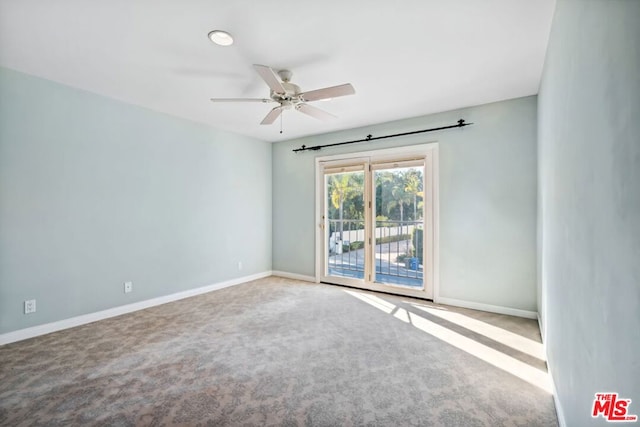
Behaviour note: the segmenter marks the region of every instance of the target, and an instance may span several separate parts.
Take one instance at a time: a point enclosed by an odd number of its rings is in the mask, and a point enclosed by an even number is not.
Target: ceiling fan
[[[286,109],[294,109],[317,119],[324,120],[335,118],[335,116],[323,110],[309,104],[309,102],[328,99],[355,94],[355,90],[350,83],[303,92],[301,91],[300,87],[290,82],[292,74],[290,70],[281,70],[276,73],[273,69],[267,66],[254,64],[254,68],[260,76],[270,88],[270,98],[210,98],[214,102],[249,102],[278,103],[279,105],[273,108],[260,123],[264,125],[272,124],[282,113]]]

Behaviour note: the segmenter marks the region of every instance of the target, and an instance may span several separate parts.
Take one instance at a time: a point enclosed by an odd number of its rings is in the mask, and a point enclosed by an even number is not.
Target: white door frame
[[[428,252],[426,262],[432,263],[431,267],[425,266],[425,274],[431,274],[427,281],[430,285],[428,290],[408,292],[403,289],[401,294],[421,298],[432,299],[436,301],[439,295],[439,180],[438,157],[439,147],[437,141],[424,144],[352,153],[340,154],[325,156],[319,156],[315,158],[315,174],[316,190],[314,217],[314,223],[316,227],[315,240],[315,275],[316,283],[320,283],[323,270],[324,250],[323,244],[325,237],[324,232],[322,214],[324,186],[324,178],[322,163],[327,162],[343,161],[347,163],[358,159],[374,157],[376,162],[382,161],[386,159],[393,160],[407,158],[414,156],[424,156],[427,160],[425,167],[425,179],[432,184],[430,188],[432,199],[432,209],[430,213],[427,209],[427,215],[434,215],[431,219],[432,229],[432,240],[430,244],[425,246]],[[393,287],[372,284],[369,289],[390,293],[394,293]],[[371,189],[365,189],[367,193]]]

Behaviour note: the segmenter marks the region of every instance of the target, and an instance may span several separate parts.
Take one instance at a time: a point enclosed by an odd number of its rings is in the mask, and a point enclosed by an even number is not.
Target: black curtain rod
[[[459,119],[456,125],[452,125],[434,128],[415,131],[382,136],[374,137],[370,134],[363,139],[349,141],[330,144],[320,145],[309,147],[302,145],[300,148],[292,150],[294,152],[312,150],[316,151],[326,147],[329,147],[343,145],[356,143],[370,141],[395,137],[404,136],[435,131],[462,127],[471,125],[474,123],[465,123],[465,119]]]

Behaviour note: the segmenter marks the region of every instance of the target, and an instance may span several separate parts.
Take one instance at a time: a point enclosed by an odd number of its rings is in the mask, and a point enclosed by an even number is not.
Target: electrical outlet
[[[36,311],[36,301],[37,300],[34,299],[30,300],[25,300],[24,303],[24,313],[27,314],[35,313]]]
[[[133,283],[129,281],[124,283],[124,291],[125,293],[129,293],[133,291]]]
[[[242,271],[243,266],[241,261],[237,261],[239,262],[237,264],[239,272],[241,269]]]

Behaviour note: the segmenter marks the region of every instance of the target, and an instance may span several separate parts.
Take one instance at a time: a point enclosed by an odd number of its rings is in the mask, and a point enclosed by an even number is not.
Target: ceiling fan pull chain
[[[283,120],[283,115],[285,114],[281,114],[280,117],[280,134],[284,133],[283,132],[283,124],[282,126]]]

